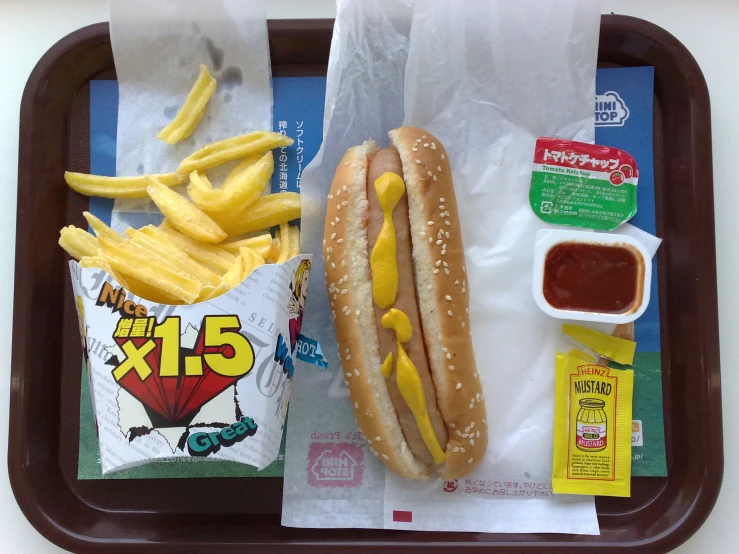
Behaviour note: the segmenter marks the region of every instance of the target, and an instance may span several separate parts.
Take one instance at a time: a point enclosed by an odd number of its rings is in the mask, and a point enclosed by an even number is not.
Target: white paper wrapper
[[[366,2],[340,0],[328,76],[325,139],[321,152],[303,175],[303,238],[308,252],[320,253],[326,195],[339,158],[346,149],[372,137],[386,144],[386,132],[402,123],[423,126],[444,141],[452,164],[465,244],[470,287],[470,316],[478,367],[484,383],[491,444],[484,463],[467,479],[452,483],[405,481],[386,471],[359,439],[335,351],[335,339],[328,306],[314,301],[305,331],[322,342],[332,371],[322,374],[299,370],[290,411],[282,524],[309,527],[358,527],[495,532],[548,532],[598,534],[599,530],[592,497],[555,497],[550,493],[555,351],[568,347],[557,322],[541,313],[531,297],[531,271],[535,233],[545,225],[530,210],[528,194],[535,139],[542,135],[594,142],[593,105],[600,13],[597,0],[477,1],[470,10],[453,0],[417,0],[412,8],[400,1]],[[313,298],[321,298],[325,284],[319,267],[311,286]]]
[[[110,0],[111,38],[119,86],[119,101],[116,166],[118,176],[174,172],[181,160],[206,143],[256,130],[272,130],[272,103],[271,70],[264,4],[262,0]],[[175,145],[169,145],[157,139],[158,132],[169,123],[182,105],[197,77],[200,63],[207,65],[218,86],[206,109],[205,115],[193,134]],[[116,230],[159,223],[162,217],[148,199],[116,200],[111,226]],[[215,171],[208,174],[219,182]]]
[[[75,261],[69,263],[93,398],[103,474],[157,460],[179,458],[216,459],[244,463],[263,469],[275,460],[279,451],[292,380],[291,371],[305,300],[290,302],[297,283],[310,275],[309,256],[298,256],[281,265],[269,264],[258,268],[236,288],[212,300],[189,306],[172,306],[153,303],[127,293],[107,272],[97,269],[81,269]],[[174,351],[174,364],[166,364],[165,357]],[[225,358],[239,361],[224,365]]]

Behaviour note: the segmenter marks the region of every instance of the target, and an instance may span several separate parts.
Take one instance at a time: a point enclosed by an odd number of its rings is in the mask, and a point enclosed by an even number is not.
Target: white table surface
[[[696,58],[704,73],[711,94],[714,161],[714,177],[721,349],[725,450],[725,472],[722,490],[716,506],[705,524],[688,542],[677,550],[680,554],[736,552],[736,518],[739,514],[739,474],[732,469],[739,461],[739,401],[739,373],[731,362],[739,358],[739,296],[733,283],[739,271],[738,224],[732,224],[739,201],[739,183],[731,168],[739,144],[735,130],[739,128],[739,73],[736,61],[739,50],[739,3],[734,0],[604,0],[604,13],[613,12],[641,17],[662,26],[683,42]],[[0,313],[0,537],[3,552],[43,553],[62,552],[33,529],[19,510],[9,485],[6,462],[12,326],[19,112],[21,96],[28,76],[39,58],[58,40],[78,28],[108,19],[106,0],[0,0],[0,169],[0,262]],[[334,0],[269,0],[268,18],[334,17]]]

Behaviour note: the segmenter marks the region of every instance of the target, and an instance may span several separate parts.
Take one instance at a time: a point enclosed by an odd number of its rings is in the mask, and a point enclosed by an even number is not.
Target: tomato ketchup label
[[[633,217],[637,211],[637,197],[638,169],[632,156],[620,149],[554,138],[540,137],[536,142],[533,171],[529,196],[531,207],[539,218],[549,223],[560,224],[603,230],[612,230]]]

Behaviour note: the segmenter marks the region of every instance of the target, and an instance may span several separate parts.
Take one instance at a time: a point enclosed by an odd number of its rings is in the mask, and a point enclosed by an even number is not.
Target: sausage
[[[402,345],[418,370],[423,386],[429,416],[442,450],[446,450],[448,439],[447,428],[440,413],[426,353],[417,299],[413,261],[407,195],[404,195],[392,214],[396,234],[399,281],[397,297],[393,307],[405,312],[409,319],[413,330],[412,340]],[[397,348],[394,332],[382,327],[381,319],[385,312],[374,304],[376,325],[378,330],[381,360],[384,360],[389,352],[393,352],[393,372],[387,380],[388,389],[406,440],[415,456],[426,464],[432,464],[433,460],[423,440],[414,417],[398,389],[395,379],[395,362],[397,358]],[[368,187],[367,194],[369,203],[368,224],[368,237],[370,254],[380,232],[384,217],[374,186],[374,181],[386,172],[392,172],[402,177],[403,173],[400,157],[395,149],[387,148],[378,151],[370,162],[368,173]]]

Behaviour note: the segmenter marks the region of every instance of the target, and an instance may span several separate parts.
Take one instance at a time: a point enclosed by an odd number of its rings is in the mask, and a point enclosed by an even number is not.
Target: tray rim
[[[21,410],[26,404],[29,389],[24,381],[25,359],[20,343],[16,341],[19,328],[28,323],[28,317],[19,310],[13,310],[13,345],[11,373],[9,443],[17,447],[8,451],[8,472],[14,496],[25,516],[40,534],[55,544],[67,548],[100,547],[99,543],[86,541],[85,537],[71,533],[40,508],[24,470],[23,449],[16,446],[24,444],[23,428],[27,415]],[[718,340],[717,300],[712,163],[710,148],[699,165],[705,170],[703,180],[710,183],[705,200],[710,206],[705,223],[711,225],[709,256],[708,279],[703,285],[711,303],[700,328],[704,336],[702,360],[708,359],[709,373],[719,383],[710,391],[718,416],[718,434],[721,438],[721,400]],[[686,541],[706,520],[719,495],[724,466],[723,442],[719,439],[711,453],[715,458],[714,472],[703,476],[702,485],[685,516],[660,535],[645,538],[643,542],[624,545],[631,548],[671,549]],[[49,73],[75,49],[85,45],[110,42],[109,25],[104,22],[84,27],[62,38],[43,55],[32,71],[25,86],[21,103],[21,114],[25,113],[38,91],[42,90]],[[675,55],[679,54],[689,61],[683,68],[694,94],[703,98],[710,111],[708,89],[699,66],[687,49],[671,34],[653,23],[633,17],[617,15],[603,15],[600,29],[621,26],[628,22],[632,31],[658,41]],[[19,169],[30,167],[33,150],[27,147],[33,134],[33,127],[21,116],[19,141],[18,218],[16,233],[16,247],[21,243],[32,243],[31,225],[25,225],[21,216],[30,203],[24,192],[31,178]],[[269,20],[269,29],[300,32],[305,29],[326,31],[333,28],[333,19],[306,19],[302,20]],[[14,306],[27,288],[21,275],[26,264],[16,250]],[[599,548],[606,550],[619,547],[613,543],[590,545],[565,540],[538,544],[554,548]],[[502,540],[496,543],[487,543],[490,548],[530,548],[535,544]],[[707,143],[710,147],[710,119],[697,125],[698,131],[707,134]],[[318,547],[322,541],[310,542],[296,541],[293,546]],[[383,543],[363,543],[364,548],[379,548]],[[135,548],[137,543],[118,544],[116,548],[124,547]],[[403,542],[402,546],[421,546],[417,543]],[[485,543],[468,543],[469,546],[482,547]],[[278,544],[266,542],[260,545],[278,547]],[[516,535],[497,535],[501,537]]]

